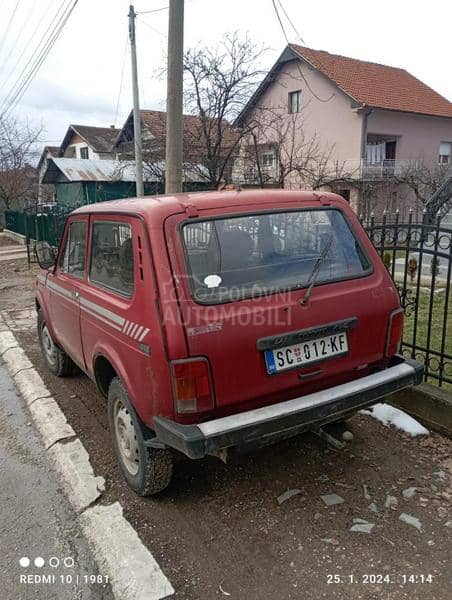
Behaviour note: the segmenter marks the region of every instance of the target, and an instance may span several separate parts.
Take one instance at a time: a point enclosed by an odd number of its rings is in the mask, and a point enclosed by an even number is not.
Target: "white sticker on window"
[[[222,279],[219,275],[213,274],[214,275],[209,275],[204,278],[204,284],[209,288],[213,288],[217,287],[221,284],[222,280]]]

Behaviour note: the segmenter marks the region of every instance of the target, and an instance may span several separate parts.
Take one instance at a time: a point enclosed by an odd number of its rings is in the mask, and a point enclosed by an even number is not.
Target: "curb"
[[[3,233],[8,237],[10,237],[14,239],[24,246],[26,245],[26,236],[24,235],[5,228],[4,230],[3,228]]]
[[[403,410],[424,424],[426,427],[436,431],[452,439],[452,398],[451,393],[443,389],[433,385],[423,383],[416,387],[398,392],[389,396],[386,401],[391,404]]]
[[[0,314],[0,354],[17,388],[23,397],[49,456],[61,478],[64,491],[76,512],[79,523],[103,572],[108,575],[114,597],[118,600],[161,600],[174,594],[174,589],[152,555],[139,538],[137,533],[123,515],[122,507],[118,502],[108,505],[96,504],[105,489],[105,479],[95,475],[85,448],[54,399],[11,331],[7,327]]]

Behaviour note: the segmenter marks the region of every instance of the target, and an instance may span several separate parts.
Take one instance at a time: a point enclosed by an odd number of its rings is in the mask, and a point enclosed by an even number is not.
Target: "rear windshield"
[[[312,273],[321,254],[326,255],[316,277],[316,284],[358,277],[368,273],[372,265],[339,209],[312,209],[298,211],[269,213],[198,221],[185,224],[182,231],[189,270],[191,289],[196,300],[206,303],[226,302],[246,297],[271,293],[277,291],[306,287],[312,280]]]

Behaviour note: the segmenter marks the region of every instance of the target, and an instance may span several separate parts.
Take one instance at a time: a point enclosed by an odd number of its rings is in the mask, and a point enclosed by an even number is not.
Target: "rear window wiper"
[[[333,239],[333,235],[331,234],[317,259],[315,264],[311,272],[307,281],[309,285],[305,293],[301,302],[304,306],[308,302],[311,295],[321,268],[327,256],[332,245]]]

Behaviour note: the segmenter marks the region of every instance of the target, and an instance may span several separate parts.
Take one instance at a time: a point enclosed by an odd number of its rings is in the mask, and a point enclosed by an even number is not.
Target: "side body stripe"
[[[142,342],[150,330],[144,326],[128,320],[114,312],[99,305],[81,296],[77,301],[73,296],[71,291],[49,279],[46,284],[50,290],[57,295],[72,303],[80,305],[80,310],[96,318],[103,323],[131,338],[136,340]],[[38,281],[45,284],[46,281],[44,276],[38,275]]]

